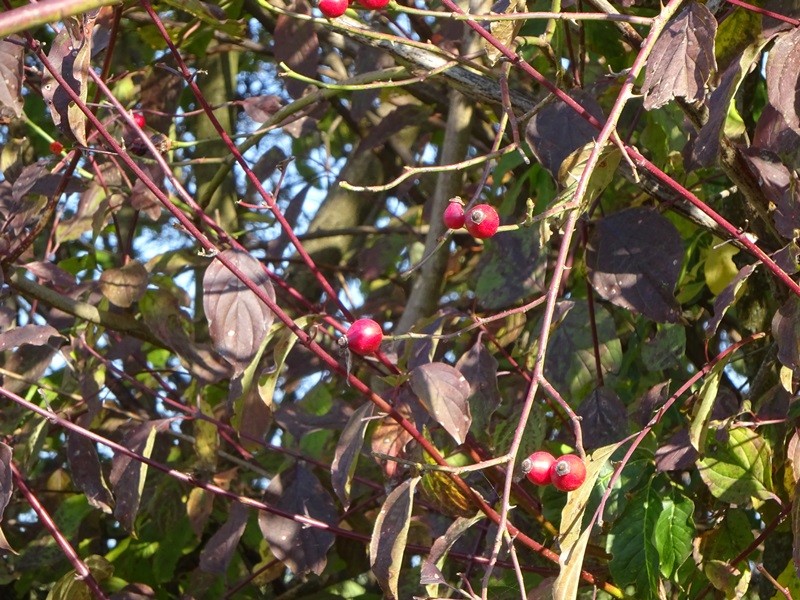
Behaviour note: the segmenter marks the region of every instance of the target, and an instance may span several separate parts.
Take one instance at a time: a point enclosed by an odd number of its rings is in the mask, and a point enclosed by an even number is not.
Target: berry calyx
[[[446,227],[450,229],[459,229],[463,227],[465,223],[465,214],[464,207],[460,199],[455,198],[450,200],[448,205],[443,214],[443,221]]]
[[[56,140],[55,140],[50,143],[49,148],[51,153],[56,154],[60,154],[64,151],[64,147],[62,143]]]
[[[335,18],[344,14],[348,7],[348,0],[320,0],[318,7],[324,16],[328,18]]]
[[[562,491],[573,491],[579,488],[584,482],[586,478],[586,468],[582,459],[578,455],[569,454],[560,457],[555,461],[551,468],[550,475],[551,483],[558,489]]]
[[[543,486],[547,485],[551,483],[551,469],[556,460],[550,452],[542,451],[538,451],[531,454],[528,458],[523,461],[521,466],[523,471],[528,479],[530,481],[536,485]]]
[[[492,237],[497,232],[499,225],[499,216],[495,208],[487,204],[478,204],[467,211],[465,218],[465,226],[470,234],[476,238],[483,239]]]
[[[132,113],[132,118],[137,126],[140,128],[144,128],[146,124],[146,120],[145,115],[139,112]]]
[[[389,0],[358,0],[361,5],[365,8],[372,10],[377,10],[381,9],[385,7],[389,4]]]
[[[347,343],[347,347],[353,352],[360,355],[365,355],[374,353],[379,349],[383,338],[383,333],[380,325],[375,320],[364,318],[353,322],[346,334]]]

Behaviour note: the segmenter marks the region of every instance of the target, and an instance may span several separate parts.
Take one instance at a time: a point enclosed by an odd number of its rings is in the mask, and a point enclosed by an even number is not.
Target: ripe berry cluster
[[[461,198],[452,198],[443,214],[443,222],[450,229],[459,229],[464,226],[474,238],[484,239],[492,237],[497,231],[499,227],[499,216],[495,208],[487,204],[477,204],[465,212]]]
[[[537,451],[530,455],[522,464],[522,470],[530,481],[537,485],[546,485],[551,483],[560,491],[573,491],[579,488],[584,482],[586,478],[586,470],[584,462],[579,456],[572,454],[564,455],[556,459],[547,451]]]
[[[335,18],[344,14],[349,6],[349,0],[320,0],[318,6],[323,15],[328,18]],[[358,3],[363,7],[369,10],[378,10],[384,8],[389,4],[389,0],[358,0]]]

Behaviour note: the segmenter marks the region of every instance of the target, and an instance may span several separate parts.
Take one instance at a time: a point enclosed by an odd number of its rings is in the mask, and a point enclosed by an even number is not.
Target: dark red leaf
[[[327,553],[335,540],[334,535],[323,529],[307,526],[296,521],[262,511],[259,515],[259,526],[274,555],[291,569],[296,576],[312,572],[318,575],[322,573],[327,563]],[[272,506],[289,513],[308,517],[330,525],[337,524],[337,515],[332,498],[310,470],[299,464],[297,464],[272,479],[265,493],[264,501]]]
[[[35,325],[29,324],[19,327],[13,328],[0,334],[0,351],[18,347],[24,344],[39,346],[48,344],[57,349],[66,339],[56,329],[49,325]]]
[[[597,137],[597,130],[563,102],[557,101],[549,104],[532,117],[525,130],[525,138],[536,158],[551,174],[556,180],[561,165],[565,158]],[[589,113],[602,123],[604,119],[601,107],[594,98],[587,93],[575,92],[570,95]]]
[[[412,513],[414,491],[421,477],[415,477],[403,482],[389,494],[377,516],[371,539],[369,550],[371,568],[387,599],[394,600],[398,599],[398,582]]]
[[[248,507],[238,502],[231,502],[228,519],[206,543],[200,554],[199,566],[202,571],[219,575],[224,575],[232,558],[246,527],[249,514]]]
[[[749,149],[742,153],[750,170],[757,179],[766,196],[775,206],[772,216],[777,230],[781,235],[790,240],[796,239],[800,230],[800,181],[780,160],[772,151]]]
[[[778,347],[778,359],[785,366],[793,370],[796,374],[800,373],[800,298],[792,295],[777,311],[772,320],[772,332]]]
[[[218,260],[214,260],[206,271],[203,281],[204,294],[203,301],[205,312],[209,322],[209,333],[217,351],[233,365],[237,373],[242,372],[255,356],[267,333],[274,319],[274,313],[243,282]],[[248,253],[237,250],[224,250],[221,254],[227,258],[263,290],[271,300],[275,300],[274,288],[262,264]]]
[[[13,480],[11,468],[12,454],[12,448],[3,442],[0,442],[0,522],[2,522],[3,514],[10,501],[13,491]],[[0,530],[0,550],[18,554],[10,545],[1,529]]]
[[[678,96],[692,102],[701,101],[705,94],[705,86],[716,67],[714,52],[714,39],[716,34],[717,22],[714,16],[705,5],[693,1],[668,24],[655,43],[650,58],[647,62],[643,87],[645,110],[651,110],[662,106]]]
[[[437,362],[423,365],[415,368],[410,374],[409,383],[412,389],[433,419],[439,423],[454,439],[459,444],[463,443],[472,421],[468,400],[470,393],[470,386],[462,374],[452,366]]]
[[[707,337],[711,337],[716,334],[717,329],[727,311],[733,304],[744,289],[742,285],[757,268],[758,263],[744,266],[726,287],[714,300],[714,316],[705,323],[705,332]]]
[[[373,402],[367,402],[354,412],[341,434],[337,443],[333,461],[331,465],[331,481],[334,491],[345,509],[349,508],[350,502],[350,488],[357,461],[364,442],[364,437],[372,415],[374,406]]]
[[[71,292],[75,290],[76,286],[76,279],[74,275],[66,271],[55,264],[50,262],[34,261],[24,265],[25,269],[33,274],[49,287],[53,287],[65,292]]]
[[[590,450],[609,445],[622,439],[627,436],[630,430],[628,419],[627,408],[612,389],[605,387],[598,387],[581,404],[576,413],[581,419],[584,446],[586,450]]]
[[[0,41],[0,124],[9,123],[12,119],[21,117],[23,112],[23,98],[21,92],[21,87],[23,75],[24,41],[22,37],[16,35]]]
[[[480,337],[476,342],[456,363],[456,368],[463,376],[469,384],[470,388],[469,404],[473,420],[473,431],[482,432],[488,431],[491,416],[501,403],[501,398],[497,381],[498,362],[487,350]]]
[[[767,93],[770,104],[781,114],[788,125],[795,130],[800,130],[800,29],[794,28],[778,37],[769,53],[766,68]]]
[[[677,322],[680,316],[680,308],[673,294],[680,273],[683,256],[683,245],[680,235],[672,223],[653,209],[636,207],[620,211],[598,221],[587,248],[587,262],[591,284],[601,297],[621,307],[638,312],[657,322]]]
[[[767,104],[757,122],[751,147],[770,150],[786,158],[787,163],[796,168],[800,162],[800,133],[796,130],[791,128],[779,111],[771,105]]]
[[[114,516],[127,531],[133,532],[136,517],[139,507],[147,471],[147,465],[124,454],[116,454],[112,461],[112,468],[109,478],[116,501]],[[125,434],[121,442],[123,446],[140,455],[149,458],[151,454],[157,429],[169,423],[169,420],[144,422],[140,424]]]
[[[79,489],[84,492],[89,503],[106,513],[111,513],[114,500],[106,484],[103,474],[94,442],[84,436],[70,431],[67,436],[67,457],[73,480]]]
[[[277,18],[274,33],[274,49],[276,62],[284,62],[295,71],[308,77],[315,77],[319,58],[319,44],[314,23],[310,21],[301,20],[289,15],[280,14]],[[286,76],[284,80],[288,93],[294,98],[300,98],[308,84]],[[287,7],[291,12],[310,16],[311,10],[309,4],[304,0],[295,0]]]
[[[689,436],[689,430],[684,428],[679,430],[671,436],[669,440],[657,449],[655,456],[656,468],[660,471],[666,471],[685,470],[690,468],[694,465],[698,455],[697,450],[692,446]]]

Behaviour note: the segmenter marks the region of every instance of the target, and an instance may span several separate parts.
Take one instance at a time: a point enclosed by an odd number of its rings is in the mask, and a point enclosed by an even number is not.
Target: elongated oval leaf
[[[274,313],[237,277],[218,260],[214,260],[206,271],[203,281],[204,295],[203,302],[205,312],[209,322],[209,333],[216,349],[233,365],[237,373],[242,372],[255,356],[274,319]],[[274,288],[260,262],[246,252],[235,250],[226,250],[221,253],[266,293],[271,300],[275,299]]]
[[[796,130],[800,129],[800,113],[798,109],[797,99],[800,88],[800,30],[793,28],[789,32],[783,33],[777,40],[769,53],[766,68],[766,75],[767,91],[770,104],[778,110],[790,127]]]
[[[331,481],[334,491],[339,498],[346,510],[350,504],[350,493],[352,480],[358,460],[359,454],[363,445],[366,430],[375,405],[371,402],[367,402],[352,414],[337,443],[333,461],[331,465]]]
[[[234,501],[230,507],[228,519],[207,542],[200,555],[199,567],[202,571],[219,575],[224,575],[237,547],[246,527],[249,514],[249,507]]]
[[[327,563],[327,553],[335,541],[334,535],[326,530],[315,527],[310,527],[296,521],[262,511],[259,516],[259,526],[274,555],[297,575],[309,573],[321,574]],[[312,472],[300,464],[296,464],[272,479],[264,495],[265,502],[288,513],[310,517],[327,524],[335,524],[337,520],[336,511],[331,497]]]
[[[67,456],[73,480],[79,489],[85,493],[87,499],[91,505],[107,513],[112,513],[113,498],[104,478],[94,442],[82,435],[70,431],[67,436]]]
[[[8,123],[14,118],[18,118],[22,115],[23,107],[22,87],[23,73],[23,63],[25,51],[24,40],[19,36],[12,36],[7,39],[0,40],[0,123]]]
[[[398,596],[398,584],[413,506],[414,491],[421,477],[414,477],[403,482],[388,495],[376,519],[369,547],[370,564],[373,572],[388,600],[396,600]]]
[[[419,366],[411,372],[409,382],[412,389],[431,416],[460,444],[464,441],[472,421],[468,399],[470,395],[470,385],[459,371],[452,366],[436,362]]]
[[[110,269],[103,272],[100,277],[100,289],[103,295],[115,305],[124,308],[128,308],[143,296],[147,288],[149,274],[141,263],[135,260],[118,269]]]
[[[671,495],[663,498],[661,510],[656,522],[654,534],[654,541],[659,558],[660,570],[663,577],[670,578],[673,574],[691,554],[694,537],[696,533],[693,520],[694,502],[689,498],[672,489]]]

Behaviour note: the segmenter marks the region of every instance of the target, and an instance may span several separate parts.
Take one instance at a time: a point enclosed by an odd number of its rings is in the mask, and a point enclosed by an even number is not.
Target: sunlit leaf
[[[472,421],[468,399],[470,395],[470,388],[469,384],[461,373],[453,367],[442,363],[429,363],[416,368],[411,372],[409,382],[412,389],[431,416],[435,420],[459,443],[463,443]]]

